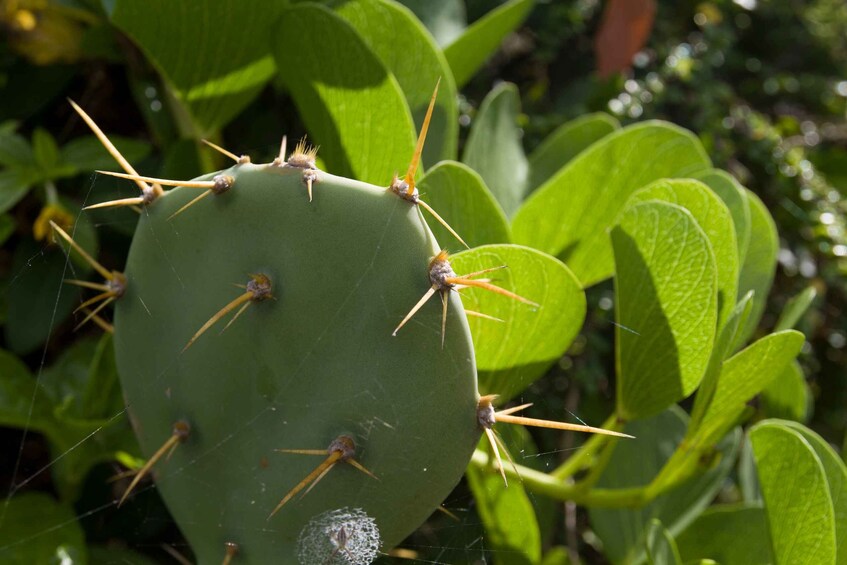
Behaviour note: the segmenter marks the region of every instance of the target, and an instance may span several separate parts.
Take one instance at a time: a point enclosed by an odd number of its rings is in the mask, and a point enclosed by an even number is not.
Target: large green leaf
[[[35,492],[16,495],[6,500],[0,509],[0,562],[9,565],[55,564],[84,564],[88,561],[84,533],[72,507],[58,503],[49,495]]]
[[[466,471],[467,480],[476,502],[476,509],[485,527],[487,544],[496,552],[498,564],[511,565],[533,565],[541,559],[541,539],[538,521],[532,504],[522,484],[513,481],[507,488],[499,474],[486,472],[472,465]],[[479,449],[490,450],[487,438],[483,437],[480,442]]]
[[[779,424],[800,433],[813,449],[822,463],[829,488],[829,492],[833,505],[836,536],[836,563],[847,563],[847,467],[832,447],[820,436],[807,427],[796,422],[784,421]]]
[[[810,404],[810,391],[799,363],[793,361],[782,371],[778,373],[775,377],[762,391],[760,401],[761,412],[768,418],[778,418],[803,422],[807,421]]]
[[[689,526],[676,539],[681,556],[686,561],[701,558],[710,558],[724,564],[767,565],[773,563],[773,558],[764,510],[760,504],[734,504],[713,506],[707,509]]]
[[[541,143],[529,157],[529,178],[527,183],[526,192],[531,192],[543,184],[577,155],[592,144],[619,128],[620,124],[615,118],[605,113],[596,113],[586,115],[565,123],[560,126]]]
[[[751,234],[751,216],[750,207],[745,189],[727,172],[717,169],[711,169],[694,175],[694,177],[710,187],[724,202],[731,213],[735,229],[739,263],[743,263],[749,246]]]
[[[645,122],[610,134],[581,153],[529,197],[513,219],[513,237],[516,242],[533,247],[562,258],[587,287],[612,275],[614,268],[612,251],[606,230],[615,225],[629,197],[639,188],[657,179],[688,177],[711,166],[700,143],[690,132],[663,122]]]
[[[439,163],[428,171],[418,184],[422,200],[428,204],[472,247],[494,243],[507,243],[511,240],[508,222],[503,211],[478,174],[467,166],[460,163],[447,161]],[[450,232],[434,219],[426,218],[428,223],[440,245],[448,249],[458,249],[462,246]]]
[[[181,106],[189,113],[183,124],[184,132],[196,138],[207,136],[223,127],[251,102],[274,73],[274,62],[270,55],[271,26],[284,2],[280,0],[199,0],[188,2],[173,2],[169,0],[152,0],[141,2],[130,0],[110,0],[105,3],[112,22],[135,42],[161,73]],[[305,42],[297,52],[307,51]]]
[[[647,558],[649,565],[681,565],[682,563],[677,546],[673,538],[668,531],[659,520],[654,519],[650,523],[648,527],[646,543]]]
[[[385,0],[348,0],[336,7],[336,12],[351,24],[396,79],[402,89],[419,131],[422,126],[435,84],[441,80],[438,94],[423,152],[423,163],[429,166],[443,159],[455,159],[458,139],[457,100],[456,86],[446,60],[434,40],[410,10],[399,5]]]
[[[764,501],[776,564],[795,564],[824,565],[836,563],[836,537],[834,507],[824,467],[817,453],[801,433],[775,420],[766,420],[753,427],[750,432]]]
[[[312,137],[321,147],[321,154],[332,173],[388,187],[393,173],[405,171],[414,151],[415,132],[413,121],[403,93],[397,81],[352,26],[339,16],[322,6],[305,2],[286,9],[274,29],[274,52],[281,77],[290,91]],[[316,190],[316,202],[320,197],[319,186]]]
[[[468,309],[498,318],[503,322],[476,317],[468,318],[474,343],[480,390],[484,394],[497,393],[505,400],[520,392],[542,375],[562,355],[581,329],[586,309],[585,296],[577,280],[566,266],[554,258],[533,249],[512,245],[487,245],[454,255],[452,264],[456,273],[463,274],[501,265],[509,267],[490,274],[494,283],[541,305],[537,308],[482,289],[468,289],[462,291],[463,302]]]
[[[758,394],[775,378],[778,373],[786,369],[799,352],[804,340],[803,334],[792,330],[786,330],[762,338],[724,362],[713,396],[697,429],[692,429],[690,435],[696,437],[695,444],[703,446],[709,445],[721,437],[737,423],[749,401]]]
[[[411,9],[426,27],[440,46],[444,46],[450,44],[463,33],[467,23],[464,0],[397,0],[402,4]]]
[[[496,87],[486,96],[474,121],[463,154],[463,162],[480,174],[499,202],[506,214],[511,217],[517,210],[523,200],[528,172],[528,164],[521,142],[521,134],[517,124],[517,117],[520,110],[520,100],[516,85],[509,83],[503,83]]]
[[[630,204],[652,200],[666,201],[684,208],[689,211],[707,236],[715,258],[717,270],[717,282],[719,314],[717,327],[721,328],[736,305],[737,284],[739,268],[738,252],[733,223],[730,211],[720,198],[705,185],[699,181],[688,179],[664,179],[653,183],[635,193],[630,200]]]
[[[750,338],[757,327],[764,311],[768,294],[770,290],[775,272],[779,243],[776,226],[771,216],[762,202],[754,193],[747,191],[747,195],[751,214],[751,234],[750,243],[740,271],[738,291],[740,296],[751,290],[755,292],[753,309],[745,327],[740,333],[741,343],[745,342]]]
[[[676,205],[655,201],[648,201],[627,209],[611,236],[615,257],[616,319],[617,415],[627,420],[656,414],[695,390],[706,370],[713,344],[717,317],[717,266],[706,235],[688,211]]]
[[[498,47],[507,34],[514,30],[525,20],[534,4],[534,0],[511,0],[493,10],[475,22],[465,30],[463,34],[444,48],[445,55],[450,65],[457,84],[459,88],[465,85]]]
[[[707,463],[701,467],[699,474],[640,508],[588,508],[593,529],[602,540],[606,556],[613,563],[639,563],[645,558],[645,538],[650,520],[659,519],[672,535],[676,535],[690,524],[710,503],[733,467],[742,434],[738,431],[725,437],[717,447],[720,455],[712,460],[718,464],[711,466]],[[644,486],[650,484],[684,439],[688,416],[677,406],[649,418],[627,423],[623,431],[636,436],[636,440],[618,442],[607,466],[596,486],[605,489],[620,489]]]

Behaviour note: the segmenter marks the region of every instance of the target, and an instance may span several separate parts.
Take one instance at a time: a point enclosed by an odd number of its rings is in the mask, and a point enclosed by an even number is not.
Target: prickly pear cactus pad
[[[325,562],[347,559],[357,546],[373,551],[372,531],[377,528],[381,550],[392,548],[429,516],[459,481],[482,432],[477,420],[478,397],[472,343],[460,300],[455,292],[448,294],[446,332],[442,346],[442,303],[436,299],[424,305],[395,337],[391,332],[431,286],[428,263],[440,250],[416,205],[382,188],[306,168],[242,162],[227,170],[198,180],[216,179],[207,197],[175,215],[201,192],[191,186],[166,192],[144,207],[127,261],[125,294],[116,302],[115,337],[117,360],[129,412],[144,452],[154,460],[155,483],[201,563],[219,563],[227,543],[238,545],[239,563],[296,563],[299,548],[326,548]],[[367,523],[367,540],[343,520],[336,528],[323,522],[336,511]]]

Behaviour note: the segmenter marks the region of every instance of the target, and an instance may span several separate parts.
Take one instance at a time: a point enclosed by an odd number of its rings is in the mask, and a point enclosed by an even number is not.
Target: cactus
[[[278,159],[261,165],[209,144],[235,161],[233,167],[186,182],[140,176],[121,156],[81,108],[75,107],[127,172],[111,174],[133,180],[142,191],[139,197],[97,204],[90,207],[143,206],[124,274],[98,269],[107,282],[83,285],[102,292],[82,305],[101,303],[86,320],[113,301],[116,357],[130,417],[147,460],[120,500],[122,504],[150,473],[200,562],[295,562],[314,562],[316,554],[326,562],[365,563],[399,543],[437,508],[460,479],[483,432],[487,435],[505,482],[506,476],[499,450],[505,448],[492,429],[496,421],[623,435],[598,429],[513,416],[526,405],[495,412],[492,395],[479,397],[472,340],[458,291],[469,286],[486,289],[535,309],[540,305],[480,277],[501,265],[458,276],[425,221],[422,208],[465,243],[419,196],[414,181],[429,119],[428,114],[407,173],[386,188],[335,176],[316,168],[316,151],[301,142],[287,159],[284,138]],[[438,292],[441,306],[426,303]],[[319,464],[302,455],[322,456]],[[73,246],[72,238],[53,226]]]

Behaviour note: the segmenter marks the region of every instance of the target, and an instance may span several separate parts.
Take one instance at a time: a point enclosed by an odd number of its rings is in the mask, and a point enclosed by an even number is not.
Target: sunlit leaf
[[[616,319],[617,414],[626,420],[654,415],[695,390],[705,372],[714,341],[717,316],[717,269],[708,238],[688,211],[675,205],[656,201],[648,201],[628,208],[612,232],[615,262]]]
[[[805,422],[808,418],[811,394],[801,367],[795,360],[787,366],[784,370],[778,373],[775,377],[762,391],[760,401],[761,412],[768,418],[777,418]]]
[[[536,250],[514,245],[487,245],[454,255],[452,264],[457,273],[462,274],[502,265],[509,267],[489,274],[493,283],[539,304],[539,308],[481,289],[471,288],[461,291],[463,304],[468,309],[499,318],[502,322],[470,316],[469,323],[473,338],[480,383],[480,390],[483,394],[496,393],[506,400],[525,388],[544,373],[564,352],[579,332],[585,316],[586,307],[585,296],[574,276],[566,266],[557,260]]]
[[[750,241],[751,233],[751,213],[746,191],[735,178],[725,171],[717,169],[710,169],[693,176],[711,188],[724,202],[731,213],[735,229],[738,250],[739,264],[744,262]]]
[[[766,420],[753,427],[750,433],[763,495],[774,555],[775,563],[836,564],[836,537],[834,508],[824,467],[819,456],[802,434],[777,420]]]
[[[512,224],[514,241],[539,249],[564,260],[586,287],[613,275],[614,262],[607,230],[615,225],[629,197],[638,189],[660,178],[684,178],[710,167],[710,163],[700,143],[690,132],[663,122],[644,122],[610,134],[581,153],[529,197],[514,217]]]
[[[740,296],[751,290],[755,292],[753,309],[746,325],[740,333],[741,343],[745,342],[750,338],[757,327],[764,311],[768,294],[770,290],[775,272],[779,244],[776,226],[770,214],[762,202],[754,193],[747,191],[747,195],[751,214],[751,235],[749,247],[740,271],[738,291]]]
[[[520,110],[520,100],[516,85],[504,83],[494,88],[486,97],[474,121],[463,154],[462,161],[480,174],[508,216],[512,216],[520,205],[524,195],[528,172],[528,163],[521,144],[521,134],[517,124],[517,117]]]
[[[680,206],[689,211],[707,236],[714,255],[717,269],[717,281],[719,314],[717,327],[721,328],[735,306],[736,300],[739,265],[736,241],[732,218],[729,210],[719,197],[705,185],[698,181],[689,179],[665,179],[653,183],[635,193],[630,200],[631,204],[651,200],[661,200]]]
[[[397,81],[351,25],[330,10],[315,4],[301,4],[288,7],[273,29],[273,50],[281,77],[292,94],[313,141],[321,146],[321,154],[332,173],[388,187],[394,173],[406,171],[414,150],[415,130],[405,97]]]
[[[479,174],[461,163],[447,161],[439,163],[428,171],[417,184],[422,199],[428,204],[472,247],[494,243],[508,243],[510,239],[509,226],[504,212],[486,186]],[[428,213],[424,212],[427,222],[441,247],[449,249],[462,249],[461,243],[438,222],[428,217]]]
[[[529,157],[529,178],[527,183],[526,192],[531,192],[543,184],[581,152],[597,141],[619,128],[620,124],[615,118],[605,113],[595,113],[579,117],[563,124],[550,134],[533,152]]]
[[[142,3],[129,0],[111,0],[105,3],[111,21],[134,41],[161,73],[181,106],[176,113],[182,120],[183,133],[196,138],[205,137],[223,127],[251,102],[274,73],[274,63],[270,53],[271,25],[284,2],[255,0],[200,0],[189,2],[174,2],[167,0],[152,0]],[[304,43],[301,51],[307,51]]]
[[[411,11],[386,0],[355,0],[341,3],[336,9],[337,13],[351,24],[399,83],[414,118],[417,130],[421,129],[433,90],[440,78],[439,90],[423,152],[423,162],[428,167],[443,159],[455,159],[458,139],[457,98],[456,86],[444,55],[435,42]]]

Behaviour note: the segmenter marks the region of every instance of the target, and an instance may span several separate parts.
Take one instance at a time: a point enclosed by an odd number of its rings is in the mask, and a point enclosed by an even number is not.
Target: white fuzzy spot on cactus
[[[298,542],[298,555],[300,563],[304,565],[322,564],[335,565],[368,565],[376,559],[380,544],[380,535],[375,520],[360,509],[350,509],[347,507],[322,513],[311,520],[302,530]]]

